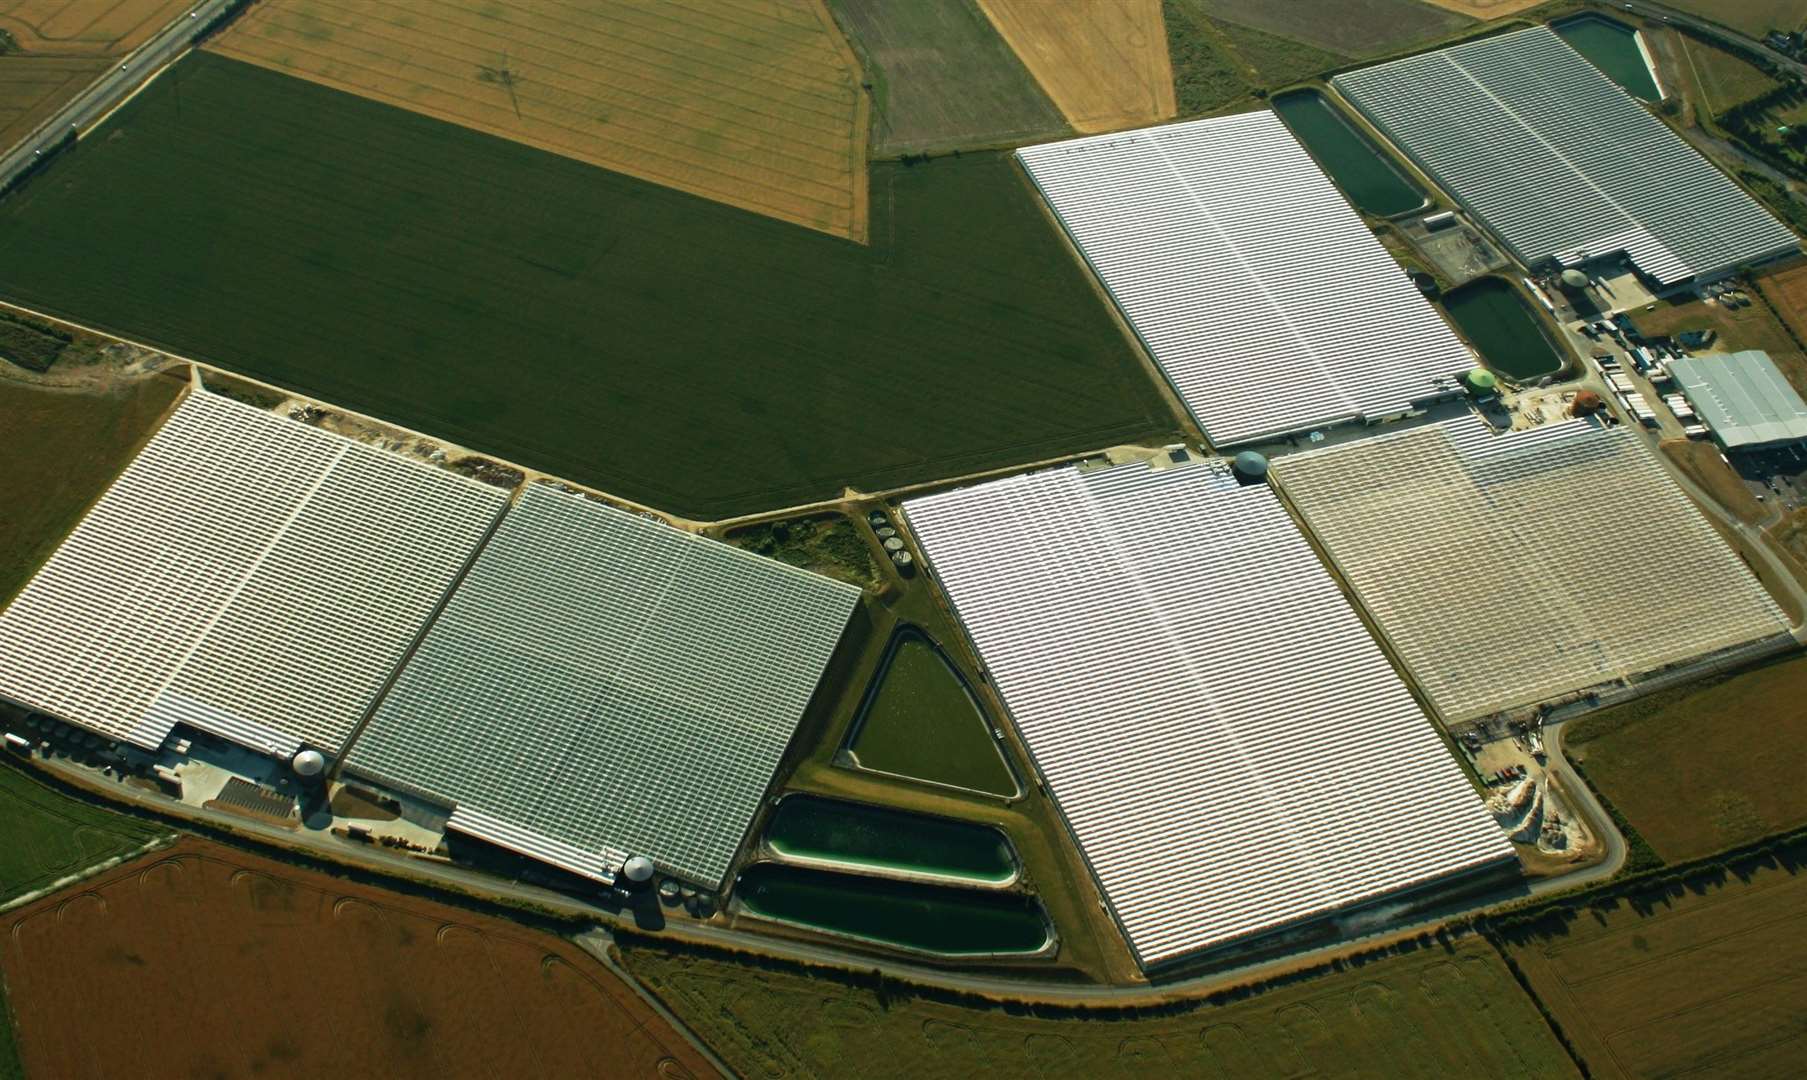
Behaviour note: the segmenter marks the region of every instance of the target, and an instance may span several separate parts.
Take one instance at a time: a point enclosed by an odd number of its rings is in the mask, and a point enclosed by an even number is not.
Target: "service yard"
[[[1232,990],[1206,1001],[1177,1000],[1153,1009],[1113,1012],[955,1004],[859,973],[817,978],[780,964],[756,966],[622,941],[627,967],[744,1077],[839,1077],[849,1062],[859,1062],[862,1077],[952,1080],[965,1077],[1194,1076],[1208,1077],[1333,1076],[1557,1078],[1579,1074],[1491,947],[1480,941],[1425,945],[1407,954],[1368,959],[1335,973],[1292,979],[1268,990]]]
[[[1007,158],[990,154],[874,168],[874,243],[867,248],[204,52],[183,60],[56,164],[56,173],[0,204],[0,295],[265,379],[398,424],[687,516],[712,519],[839,496],[846,485],[872,490],[1126,442],[1174,430],[1178,423]]]
[[[598,961],[568,941],[487,916],[338,879],[191,839],[4,915],[0,954],[25,1068],[34,1076],[361,1075],[396,1077],[493,1076],[576,1076],[703,1077],[713,1073],[707,1062]],[[155,1033],[151,1043],[127,1035]]]
[[[857,66],[819,0],[743,0],[718,6],[657,0],[604,0],[580,5],[431,0],[389,0],[381,4],[320,0],[260,0],[210,47],[235,58],[856,241],[866,237],[865,109]]]
[[[1549,914],[1530,925],[1503,932],[1506,951],[1594,1077],[1782,1077],[1798,1075],[1802,1042],[1807,1038],[1807,876],[1801,872],[1803,851],[1798,845],[1764,858],[1745,860],[1726,870],[1700,872],[1681,884],[1654,886],[1614,899]]]

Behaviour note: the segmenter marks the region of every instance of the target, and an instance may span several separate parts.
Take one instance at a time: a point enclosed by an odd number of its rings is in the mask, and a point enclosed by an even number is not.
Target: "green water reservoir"
[[[1506,280],[1489,275],[1445,294],[1442,300],[1451,319],[1480,354],[1489,368],[1512,380],[1524,382],[1557,372],[1563,365],[1562,357],[1551,344],[1527,304]]]
[[[767,842],[781,855],[832,861],[855,867],[872,867],[957,878],[993,885],[1011,880],[1017,868],[1008,840],[997,829],[958,821],[796,793],[782,799],[767,832]]]
[[[1318,91],[1308,90],[1281,95],[1271,102],[1273,109],[1357,208],[1380,217],[1413,211],[1425,204],[1424,194]]]
[[[1554,32],[1631,95],[1649,102],[1661,100],[1659,90],[1641,51],[1636,31],[1622,23],[1596,15],[1589,14],[1551,25]]]
[[[893,638],[854,725],[849,748],[856,763],[862,768],[1008,797],[1018,795],[1018,786],[991,731],[991,725],[964,680],[931,639],[915,626],[903,626]]]
[[[765,863],[747,868],[738,879],[735,893],[748,911],[766,918],[879,943],[947,955],[1028,954],[1042,950],[1051,938],[1038,902],[1016,894],[927,885]]]

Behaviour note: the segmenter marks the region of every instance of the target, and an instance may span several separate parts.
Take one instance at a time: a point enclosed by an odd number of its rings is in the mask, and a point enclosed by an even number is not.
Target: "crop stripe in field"
[[[718,190],[735,193],[736,199],[769,207],[781,205],[748,198],[740,185],[750,183],[825,206],[844,208],[852,203],[850,192],[804,174],[780,169],[772,169],[789,183],[774,184],[680,158],[668,152],[665,147],[682,146],[648,133],[635,133],[640,137],[629,143],[618,130],[610,144],[614,146],[627,145],[639,153],[672,161],[683,168],[670,172],[649,169],[639,162],[628,164],[617,155],[598,156],[594,151],[550,138],[538,137],[531,141],[515,139],[476,116],[443,109],[438,116],[424,112],[416,113],[513,141],[553,148],[563,156],[601,167],[630,174],[662,178],[667,185],[683,190],[694,188],[711,190],[686,177],[687,173],[710,172],[730,182]],[[405,105],[394,105],[358,84],[311,75],[298,77],[384,105],[416,111]],[[833,198],[805,195],[795,189],[799,182],[833,193]],[[536,121],[575,135],[582,134],[579,129],[536,116]],[[739,142],[767,153],[785,153],[770,147],[756,147],[741,140],[723,138],[724,142]],[[449,93],[449,95],[474,104],[483,100],[472,95]],[[657,105],[659,100],[631,91],[622,91]],[[569,113],[578,111],[557,106],[547,107]],[[266,66],[253,57],[245,61],[260,66]],[[651,115],[641,111],[632,110],[637,115]],[[852,175],[851,167],[842,174]]]
[[[442,35],[430,35],[409,31],[412,36],[436,38],[447,45],[463,47],[475,56],[461,56],[443,49],[428,49],[418,42],[390,37],[356,27],[345,26],[361,39],[369,39],[371,45],[394,46],[388,50],[336,42],[329,48],[311,48],[295,43],[282,42],[283,52],[319,57],[333,67],[346,66],[342,52],[355,51],[370,55],[379,63],[354,66],[357,71],[388,75],[394,67],[412,64],[424,55],[440,58],[461,67],[474,68],[482,66],[479,61],[492,58],[491,51]],[[764,103],[768,96],[744,94],[741,86],[690,73],[684,74],[685,81],[708,85],[721,93],[711,93],[709,100],[726,104],[750,116],[771,117],[769,113],[735,98]],[[446,76],[456,86],[473,92],[445,89],[448,95],[475,101],[488,101],[475,92],[487,85],[454,75],[452,71],[442,67],[423,67],[416,73]],[[257,53],[228,45],[214,50],[286,71],[294,67],[265,62]],[[584,80],[651,101],[658,99],[595,76],[595,72],[612,73],[612,68],[596,67],[591,78]],[[825,122],[809,129],[832,137],[839,128],[832,122],[838,113],[825,109],[808,111]],[[536,48],[579,66],[594,60],[546,47]],[[843,103],[853,100],[850,87],[843,87],[841,93],[833,95],[808,95],[832,103]],[[645,54],[618,52],[614,54],[631,61],[641,61],[640,66],[656,67]],[[535,103],[573,113],[584,112],[574,107],[562,107],[543,99],[536,99]],[[557,89],[557,83],[537,75],[534,82]],[[784,124],[796,124],[794,119],[770,117]],[[305,73],[303,78],[326,78]],[[365,23],[382,21],[368,18]],[[598,51],[611,52],[605,46]]]
[[[853,162],[860,102],[844,58],[828,47],[822,55],[833,63],[836,76],[818,82],[815,110],[792,94],[788,102],[819,118],[825,87],[844,86],[848,136],[844,149],[782,137],[797,131],[796,119],[736,101],[739,119],[723,118],[719,130],[686,105],[673,117],[673,105],[612,80],[601,83],[630,104],[605,102],[617,115],[616,139],[595,144],[592,133],[555,118],[594,115],[590,110],[536,98],[534,121],[549,129],[538,137],[526,133],[519,141],[538,144],[575,159],[617,169],[798,223],[821,224],[820,212],[827,211],[829,221],[842,222],[861,202],[856,188],[865,182],[860,162]],[[362,44],[346,41],[324,50],[285,40],[279,44],[288,54],[308,57],[314,68],[346,68],[337,60],[341,53],[364,53],[370,61],[352,64],[346,78],[311,75],[257,55],[254,36],[279,23],[268,16],[251,21],[215,47],[220,52],[362,96],[408,108],[410,103],[372,87],[360,74],[381,73],[406,62],[395,40],[372,32]],[[465,105],[417,105],[422,113],[510,137],[510,125],[478,114],[497,107],[490,97],[437,81],[447,74],[441,69],[410,69],[439,95]],[[684,145],[652,135],[653,129],[669,128],[672,121],[694,133],[740,149],[735,155],[705,152],[701,162],[673,153]],[[446,64],[477,64],[490,58],[488,51],[472,45],[476,53],[459,58],[443,51],[437,54]],[[740,87],[697,76],[692,81],[712,84],[719,90],[738,92]],[[655,61],[654,50],[676,62],[677,54],[650,48],[641,64]],[[555,83],[547,83],[554,93],[577,97]],[[570,61],[583,58],[555,49],[554,55]],[[760,131],[775,135],[776,143],[757,138]],[[356,23],[394,25],[375,18]],[[798,217],[801,205],[817,207]],[[462,44],[440,35],[444,44]],[[612,144],[624,152],[607,153]]]
[[[595,67],[595,56],[561,51],[561,46],[580,45],[593,50],[651,64],[652,60],[641,54],[610,47],[620,40],[671,59],[667,69],[683,73],[686,78],[699,79],[693,59],[698,48],[730,57],[737,72],[746,64],[748,53],[759,56],[755,66],[767,72],[798,76],[799,82],[788,82],[771,74],[753,74],[733,80],[705,80],[727,94],[760,99],[765,95],[744,93],[748,77],[766,82],[787,93],[801,93],[828,103],[816,114],[831,121],[838,115],[834,107],[851,88],[854,72],[845,72],[846,79],[827,77],[773,63],[766,55],[774,46],[768,42],[738,39],[721,32],[719,21],[699,21],[689,25],[691,33],[681,36],[657,24],[677,21],[663,16],[649,26],[626,23],[642,36],[621,33],[619,26],[595,37],[559,36],[518,23],[505,23],[523,34],[544,40],[537,43],[510,37],[511,45],[549,52],[580,67]],[[412,36],[433,36],[483,54],[480,59],[494,59],[490,52],[454,36],[435,34],[357,11],[347,20],[333,25],[360,34],[371,23],[392,26]],[[435,14],[437,23],[483,31],[484,21],[472,26],[454,20],[467,9],[454,7]],[[696,35],[709,35],[747,47],[745,53],[698,39]],[[841,68],[840,58],[830,49],[821,47],[818,62]],[[670,10],[694,11],[683,4],[672,0]],[[322,6],[341,8],[330,0],[314,0]],[[672,43],[679,42],[689,51],[679,51]],[[412,42],[404,43],[410,54],[415,51]],[[713,61],[707,65],[710,70],[723,66]],[[575,30],[584,24],[566,23]]]
[[[35,902],[39,899],[107,871],[125,862],[167,845],[175,839],[175,834],[163,834],[152,837],[137,848],[114,856],[101,862],[79,870],[4,903],[0,903],[0,913]]]

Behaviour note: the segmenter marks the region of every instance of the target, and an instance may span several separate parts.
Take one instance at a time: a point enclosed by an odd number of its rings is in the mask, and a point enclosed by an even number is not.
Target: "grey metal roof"
[[[722,881],[859,597],[859,589],[638,517],[546,485],[533,485],[510,511],[346,758],[351,769],[455,805],[451,826],[574,871],[609,881],[628,854],[646,855],[665,871],[708,885]]]
[[[1153,965],[1510,857],[1510,849],[1436,732],[1270,488],[1239,485],[1220,462],[1160,468],[1131,465],[1101,471],[1049,470],[907,501],[904,513],[1141,964]]]
[[[1667,367],[1695,411],[1727,448],[1755,447],[1776,443],[1807,440],[1807,404],[1765,351],[1749,350],[1735,353],[1692,356],[1669,361]]]
[[[1260,111],[1022,148],[1017,155],[1090,266],[1215,446],[1235,445],[1349,421],[1383,418],[1456,390],[1456,377],[1475,360],[1284,124],[1272,112]]]
[[[1552,256],[1568,263],[1625,250],[1642,271],[1667,284],[1799,249],[1792,232],[1545,26],[1473,41],[1336,76],[1331,84],[1443,187],[1480,218],[1527,264]]]
[[[1602,429],[1578,419],[1500,435],[1472,416],[1275,458],[1270,474],[1417,682],[1449,723],[1462,722],[1626,678],[1786,631],[1783,614],[1751,572],[1670,477],[1641,433],[1628,428]],[[1611,553],[1646,552],[1665,569],[1667,585],[1612,571]]]
[[[336,753],[508,500],[506,492],[213,394],[190,392],[0,618],[0,694],[146,748],[158,747],[176,723],[187,723],[265,752],[288,755],[307,743]]]

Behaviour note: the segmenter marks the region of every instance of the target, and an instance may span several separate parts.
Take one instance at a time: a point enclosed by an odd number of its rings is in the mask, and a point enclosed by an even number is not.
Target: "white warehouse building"
[[[1027,147],[1016,154],[1075,245],[1211,442],[1220,447],[1270,440],[1333,425],[1389,419],[1457,391],[1457,377],[1476,361],[1288,129],[1272,112],[1262,111]]]

